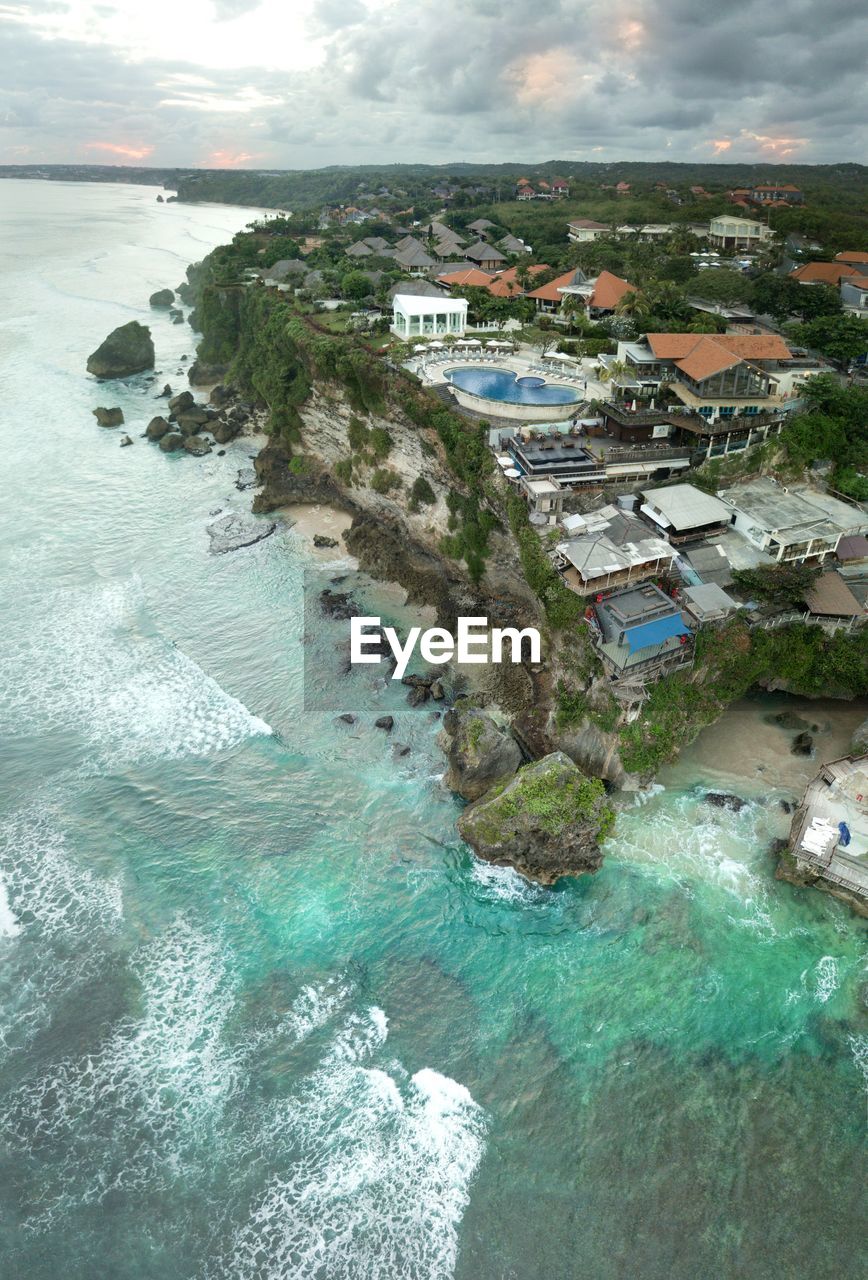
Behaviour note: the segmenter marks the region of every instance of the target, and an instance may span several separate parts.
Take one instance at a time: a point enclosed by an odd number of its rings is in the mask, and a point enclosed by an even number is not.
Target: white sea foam
[[[482,890],[486,898],[527,905],[550,901],[550,893],[539,886],[532,885],[513,868],[499,866],[480,859],[474,859],[471,871],[472,882]]]
[[[58,1062],[22,1085],[8,1102],[1,1131],[12,1148],[27,1153],[34,1143],[54,1148],[56,1155],[46,1170],[40,1198],[41,1211],[30,1222],[33,1229],[47,1226],[56,1210],[98,1201],[111,1187],[154,1190],[184,1176],[199,1150],[211,1149],[228,1101],[241,1086],[243,1053],[226,1045],[223,1030],[236,998],[221,940],[179,919],[164,935],[141,949],[131,964],[141,983],[141,1015],[123,1022],[105,1042],[85,1057]]]
[[[1,873],[0,876],[0,938],[11,938],[19,935],[20,927],[17,917],[10,907],[6,883]]]
[[[381,1010],[373,1008],[347,1016],[318,1068],[305,1080],[293,1098],[275,1106],[258,1139],[276,1171],[263,1195],[252,1206],[247,1224],[237,1232],[231,1253],[208,1273],[215,1279],[231,1274],[237,1280],[307,1280],[316,1274],[350,1280],[445,1280],[453,1274],[457,1258],[457,1231],[469,1198],[469,1188],[484,1151],[485,1116],[465,1088],[433,1070],[422,1070],[409,1079],[396,1063],[386,1069],[371,1062],[387,1038],[387,1019]],[[285,1167],[280,1167],[280,1152],[289,1153]]]
[[[826,955],[819,960],[814,968],[813,975],[814,994],[817,1002],[825,1004],[838,987],[839,983],[839,968],[837,960],[833,957]]]
[[[21,606],[33,616],[23,618],[10,645],[0,703],[0,732],[73,730],[96,754],[98,764],[105,766],[147,759],[212,754],[232,747],[248,736],[271,733],[271,728],[225,691],[190,658],[150,629],[146,604],[139,582],[99,583],[86,592],[61,592]]]

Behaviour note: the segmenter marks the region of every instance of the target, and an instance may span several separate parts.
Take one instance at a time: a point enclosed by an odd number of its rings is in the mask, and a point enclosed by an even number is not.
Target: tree
[[[868,352],[868,321],[852,315],[841,314],[833,316],[823,316],[792,328],[792,335],[796,342],[819,352],[841,365],[847,365]]]
[[[370,294],[373,286],[365,273],[361,271],[351,271],[342,277],[340,284],[342,296],[348,300],[359,301]]]
[[[754,569],[734,570],[732,576],[733,585],[746,596],[762,602],[786,608],[796,607],[804,603],[820,571],[820,567],[785,563],[771,565],[763,565]]]
[[[703,270],[693,287],[693,292],[704,300],[716,305],[729,306],[747,302],[751,295],[751,284],[741,272],[727,268]]]

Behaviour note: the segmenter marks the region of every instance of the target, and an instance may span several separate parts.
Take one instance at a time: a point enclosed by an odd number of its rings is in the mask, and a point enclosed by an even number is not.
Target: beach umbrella
[[[481,346],[481,340],[474,338],[465,340],[465,345],[472,346]]]
[[[504,475],[511,480],[519,479],[521,475],[520,471],[513,467],[505,470]]]
[[[440,350],[445,349],[445,344],[438,341],[434,341],[429,344],[428,347],[429,350],[434,349]]]
[[[426,346],[422,345],[417,345],[413,348],[415,353],[423,353],[427,350]]]

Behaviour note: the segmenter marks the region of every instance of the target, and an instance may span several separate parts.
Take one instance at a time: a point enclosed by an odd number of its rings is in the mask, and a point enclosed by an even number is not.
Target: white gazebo
[[[396,294],[393,299],[393,309],[392,332],[406,340],[420,337],[451,334],[461,337],[466,331],[468,300],[458,297],[437,298],[428,296]]]

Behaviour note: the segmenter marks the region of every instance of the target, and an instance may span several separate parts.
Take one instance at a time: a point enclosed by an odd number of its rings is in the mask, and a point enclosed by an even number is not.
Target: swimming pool
[[[513,372],[501,369],[467,368],[459,367],[446,372],[446,378],[455,386],[473,395],[504,403],[538,406],[575,404],[580,400],[578,391],[564,385],[547,383],[544,379],[536,376],[517,377]]]

